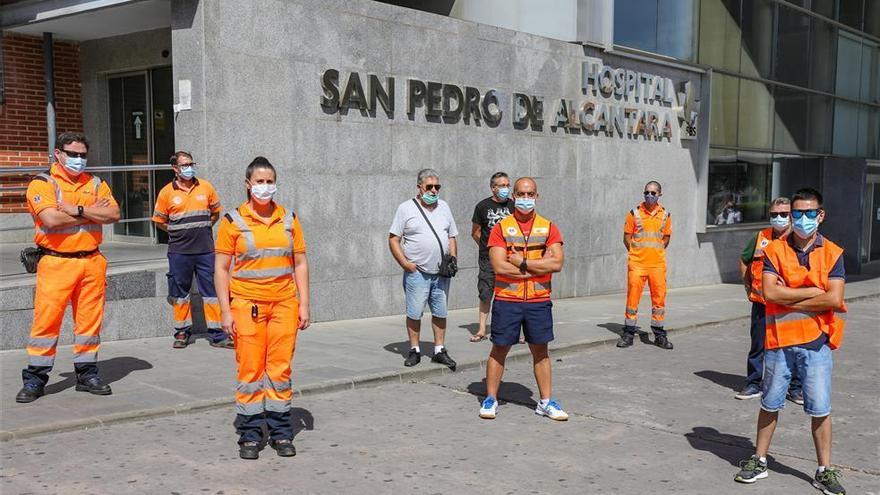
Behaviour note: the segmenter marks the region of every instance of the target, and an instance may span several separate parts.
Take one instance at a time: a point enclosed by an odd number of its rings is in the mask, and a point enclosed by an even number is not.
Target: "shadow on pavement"
[[[534,409],[538,404],[532,397],[533,391],[527,387],[515,382],[510,382],[502,381],[499,388],[497,400],[500,406],[509,402]],[[476,396],[480,404],[486,395],[486,390],[485,379],[478,382],[474,382],[468,385],[467,390],[470,394]]]
[[[302,430],[310,431],[314,429],[314,419],[312,414],[307,410],[302,408],[294,407],[291,410],[291,422],[293,427],[294,439]]]
[[[105,383],[109,385],[125,377],[135,371],[151,369],[153,368],[152,364],[139,358],[129,357],[118,357],[103,361],[98,361],[99,374]],[[76,383],[76,376],[74,372],[64,372],[59,375],[64,378],[64,380],[47,385],[45,389],[46,395],[51,394],[58,393],[68,388],[73,387]]]
[[[407,357],[411,347],[409,341],[407,341],[392,343],[385,345],[384,348],[386,351],[398,354],[403,357]],[[434,342],[420,341],[419,345],[421,352],[423,358],[433,356]]]
[[[695,375],[710,381],[718,385],[732,390],[737,392],[742,388],[744,381],[744,377],[741,375],[732,374],[710,370],[703,370],[701,371],[694,372]]]
[[[467,330],[471,335],[475,335],[478,332],[479,328],[479,323],[469,323],[471,324],[461,325],[460,324],[459,328]]]
[[[692,428],[692,432],[684,434],[692,449],[709,452],[726,461],[736,468],[740,467],[739,462],[746,460],[754,453],[755,447],[750,438],[722,433],[715,428],[698,426]],[[812,484],[812,478],[807,474],[780,463],[772,456],[768,456],[768,468],[776,473],[789,475],[800,479]],[[731,480],[736,473],[731,471]]]
[[[612,323],[610,322],[597,325],[598,327],[603,328],[618,336],[622,336],[624,326],[618,323]],[[645,344],[653,344],[650,340],[649,335],[647,332],[641,330],[640,327],[636,327],[638,336],[640,341]]]

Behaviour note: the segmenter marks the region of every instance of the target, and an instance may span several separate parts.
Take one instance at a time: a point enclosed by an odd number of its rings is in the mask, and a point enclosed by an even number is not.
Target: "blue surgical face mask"
[[[432,205],[436,203],[439,199],[439,196],[428,192],[424,192],[421,197],[422,201],[428,205]]]
[[[67,156],[63,167],[72,175],[77,176],[85,169],[87,163],[87,159],[79,157],[73,157]]]
[[[515,208],[522,213],[530,213],[534,210],[535,206],[535,199],[531,198],[515,198]]]
[[[502,200],[506,200],[509,199],[510,195],[510,188],[508,187],[503,187],[498,189],[497,197]]]
[[[187,180],[191,180],[195,176],[195,172],[194,167],[190,165],[191,166],[181,166],[180,169],[179,176],[183,179]]]
[[[646,204],[651,205],[658,203],[659,199],[659,194],[658,196],[650,195],[645,195],[644,198]]]
[[[789,218],[787,217],[775,216],[777,217],[771,217],[770,221],[771,225],[775,230],[779,232],[783,231],[787,229],[789,225]]]
[[[797,236],[803,239],[808,238],[815,233],[819,225],[819,219],[818,217],[811,219],[806,215],[803,215],[799,218],[793,220],[792,228]]]

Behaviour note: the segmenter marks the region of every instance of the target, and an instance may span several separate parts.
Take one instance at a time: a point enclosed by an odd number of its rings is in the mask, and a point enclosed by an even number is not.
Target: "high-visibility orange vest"
[[[751,291],[749,294],[749,300],[756,303],[765,304],[763,294],[762,279],[764,259],[764,250],[769,243],[773,241],[773,228],[769,227],[762,230],[757,234],[753,257],[749,267],[751,275]]]
[[[816,312],[798,310],[767,301],[766,306],[766,330],[765,349],[773,349],[809,343],[820,337],[823,332],[827,335],[829,348],[836,349],[842,342],[846,321],[841,315],[847,311],[845,305],[839,310],[828,310]],[[795,288],[808,287],[818,287],[824,290],[828,289],[829,273],[843,252],[842,248],[823,237],[821,246],[815,246],[809,255],[809,270],[799,264],[795,250],[783,239],[777,239],[768,244],[763,253],[776,269],[787,287]]]
[[[507,246],[507,254],[524,253],[524,260],[537,260],[543,258],[547,247],[546,242],[550,233],[551,222],[536,213],[529,236],[524,235],[513,214],[500,221],[500,228]],[[509,278],[496,273],[494,290],[496,299],[511,301],[534,302],[549,300],[551,293],[551,273],[541,275],[536,275],[526,279]]]

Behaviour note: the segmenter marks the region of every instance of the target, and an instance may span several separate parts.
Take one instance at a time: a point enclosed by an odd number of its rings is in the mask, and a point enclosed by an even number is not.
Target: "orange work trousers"
[[[248,416],[257,415],[266,411],[285,413],[289,411],[292,396],[291,381],[291,362],[294,354],[298,322],[298,301],[292,298],[275,302],[250,301],[236,298],[231,301],[231,310],[235,325],[235,353],[238,366],[236,398],[237,413]],[[256,305],[256,317],[252,316]]]
[[[625,326],[632,327],[636,326],[639,303],[646,280],[648,282],[652,306],[651,317],[651,326],[663,328],[665,318],[665,299],[667,290],[666,281],[666,270],[665,266],[654,268],[645,268],[629,266],[627,276],[627,290],[625,316]]]
[[[104,311],[107,261],[102,254],[97,253],[85,258],[65,258],[46,255],[38,263],[34,304],[34,318],[27,349],[29,366],[50,368],[54,366],[57,345],[64,314],[69,301],[72,305],[74,324],[74,364],[96,364]]]

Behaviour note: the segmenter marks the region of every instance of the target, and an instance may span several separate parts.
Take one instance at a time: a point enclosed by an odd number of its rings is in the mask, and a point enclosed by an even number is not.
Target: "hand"
[[[410,273],[415,273],[418,269],[418,267],[415,263],[408,261],[403,265],[404,270],[405,270]]]
[[[299,330],[306,330],[310,325],[310,312],[308,306],[300,306],[299,311],[299,322],[297,328]]]
[[[234,339],[236,335],[236,330],[234,320],[230,312],[223,312],[221,315],[221,328],[229,337]]]
[[[513,253],[508,256],[508,261],[514,265],[518,268],[519,268],[524,259],[522,255],[516,252]]]
[[[60,211],[72,217],[77,217],[79,212],[78,211],[78,206],[62,202],[59,202],[56,207]]]

